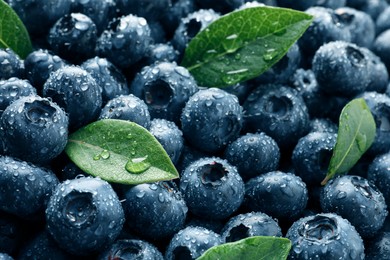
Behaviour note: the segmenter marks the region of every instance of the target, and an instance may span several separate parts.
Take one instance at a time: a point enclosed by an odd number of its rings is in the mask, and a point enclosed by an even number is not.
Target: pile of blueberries
[[[387,206],[390,202],[390,4],[385,0],[270,0],[249,2],[242,0],[7,0],[27,27],[35,50],[23,60],[10,49],[0,49],[0,253],[0,259],[195,259],[210,247],[252,236],[287,237],[293,243],[288,259],[390,259],[390,229]],[[313,22],[304,34],[278,63],[257,78],[221,89],[200,87],[187,69],[180,65],[187,44],[197,33],[224,14],[237,10],[263,5],[287,7],[303,11],[314,16]],[[89,176],[71,162],[64,152],[69,134],[94,121],[107,118],[133,121],[149,130],[164,147],[180,174],[180,179],[129,186],[113,183]],[[320,183],[325,177],[337,136],[339,115],[344,105],[354,98],[364,98],[374,117],[377,128],[374,143],[348,174],[332,179],[323,187]]]

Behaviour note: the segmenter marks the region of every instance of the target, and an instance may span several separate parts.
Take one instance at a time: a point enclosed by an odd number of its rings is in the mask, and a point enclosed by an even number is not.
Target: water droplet
[[[146,156],[144,157],[143,157],[131,159],[126,163],[125,168],[128,172],[136,174],[142,173],[146,171],[146,170],[150,168],[150,163],[145,160],[147,160],[147,156]]]
[[[102,152],[94,156],[93,159],[96,160],[105,159],[105,160],[109,158],[110,156],[110,152],[108,150],[104,149]]]
[[[343,191],[340,191],[336,196],[337,199],[342,199],[346,197],[347,195],[347,193]]]
[[[271,48],[267,50],[263,55],[263,59],[267,62],[271,61],[276,57],[278,53],[276,49]]]

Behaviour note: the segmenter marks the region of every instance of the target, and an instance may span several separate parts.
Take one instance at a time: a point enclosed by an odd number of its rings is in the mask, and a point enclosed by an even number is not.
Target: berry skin
[[[189,226],[179,231],[179,232],[174,235],[169,244],[166,250],[165,257],[166,260],[184,259],[194,260],[201,256],[206,250],[214,246],[219,245],[223,243],[222,239],[220,235],[212,231],[202,227],[193,226]]]
[[[313,118],[310,122],[310,131],[308,132],[325,132],[332,133],[336,134],[338,130],[338,126],[333,122],[329,119],[325,118]]]
[[[100,114],[99,119],[118,119],[131,121],[136,123],[149,130],[151,121],[150,120],[150,115],[147,106],[144,101],[133,95],[129,94],[130,95],[122,95],[112,99],[103,107]]]
[[[179,54],[177,50],[176,51],[170,43],[158,43],[150,46],[148,53],[145,58],[145,62],[149,65],[153,64],[157,62],[177,62]]]
[[[249,210],[262,212],[272,217],[285,220],[290,220],[299,216],[306,207],[308,199],[308,192],[305,184],[300,177],[292,174],[279,171],[273,171],[251,179],[245,184],[245,197],[244,204]]]
[[[217,152],[223,150],[227,145],[238,137],[241,130],[243,122],[242,118],[243,114],[242,108],[239,103],[238,98],[234,95],[230,94],[223,90],[215,88],[201,89],[190,98],[183,109],[181,117],[181,124],[184,137],[190,144],[200,150],[211,153]]]
[[[128,227],[137,234],[151,241],[161,240],[166,239],[174,234],[184,227],[184,223],[187,215],[188,209],[176,185],[172,182],[159,182],[157,183],[145,183],[128,188],[124,193],[125,203],[124,201],[124,206]]]
[[[0,49],[0,80],[4,80],[8,79],[12,77],[21,78],[23,78],[24,72],[24,65],[22,61],[19,56],[10,49],[8,48],[6,49]]]
[[[387,29],[377,36],[374,42],[372,49],[375,54],[380,57],[380,58],[386,66],[388,68],[390,68],[390,54],[389,56],[390,50],[390,46],[389,42],[390,36],[390,29]]]
[[[368,180],[359,176],[349,175],[345,175],[340,177],[330,180],[323,189],[320,200],[321,206],[324,212],[333,212],[350,221],[362,237],[371,237],[382,227],[388,212],[385,200],[382,194],[373,184],[368,182]]]
[[[222,239],[226,243],[230,242],[234,242],[248,237],[257,236],[273,236],[282,237],[282,233],[281,229],[276,221],[269,216],[263,213],[259,212],[250,212],[248,213],[240,214],[230,219],[225,225],[221,232]]]
[[[118,236],[124,224],[124,215],[122,206],[116,194],[109,183],[98,178],[84,177],[78,179],[68,180],[58,185],[50,198],[46,211],[46,217],[47,229],[59,246],[69,253],[77,255],[87,255],[101,250],[113,243]]]
[[[61,57],[68,60],[76,62],[81,61],[87,58],[91,58],[94,54],[95,47],[97,39],[97,31],[96,26],[92,20],[86,15],[79,13],[71,13],[60,18],[53,26],[50,30],[48,37],[49,44],[52,50]]]
[[[279,165],[280,155],[280,151],[276,142],[270,137],[264,133],[248,133],[245,135],[240,137],[227,146],[224,153],[225,159],[229,161],[229,163],[237,167],[238,172],[243,179],[245,181],[251,178],[267,172],[273,171],[277,169]]]
[[[164,260],[162,253],[152,244],[143,240],[135,239],[119,239],[114,243],[104,252],[100,254],[97,259],[101,260],[114,259],[120,259],[153,260]]]
[[[0,214],[0,252],[6,253],[11,255],[15,254],[18,249],[19,251],[20,244],[26,233],[22,225],[24,221],[17,218],[16,219],[14,215],[6,213],[3,210]]]
[[[288,259],[336,259],[355,260],[359,259],[363,260],[365,256],[364,251],[364,244],[359,234],[349,221],[333,213],[322,213],[302,218],[293,223],[287,232],[286,237],[291,240],[292,244]]]
[[[101,110],[102,102],[102,98],[101,89],[91,75],[86,71],[77,66],[65,66],[52,73],[44,85],[43,90],[43,95],[52,98],[52,100],[61,106],[69,115],[69,124],[71,129],[76,129],[88,123],[97,118]]]
[[[198,87],[195,80],[186,68],[179,66],[175,63],[165,62],[161,62],[143,68],[140,73],[138,73],[131,84],[130,91],[131,93],[145,101],[148,106],[152,118],[162,118],[174,122],[178,124],[181,111],[188,100],[194,93],[198,91]]]
[[[386,205],[390,205],[390,154],[386,153],[378,156],[369,164],[367,175],[367,179],[373,183],[382,193],[386,201]]]
[[[171,6],[163,16],[163,19],[160,21],[168,35],[169,37],[173,36],[175,30],[179,25],[181,21],[182,18],[186,17],[191,13],[195,12],[196,8],[196,6],[194,2],[196,0],[175,0],[177,1],[172,1]]]
[[[333,149],[336,143],[337,134],[326,132],[312,132],[305,136],[300,139],[295,147],[293,151],[292,157],[292,161],[296,175],[300,176],[305,183],[309,186],[318,186],[325,177],[328,171],[329,162],[333,152]]]
[[[128,15],[113,19],[108,26],[103,32],[98,39],[96,47],[96,51],[97,55],[104,57],[120,68],[127,68],[139,61],[145,56],[152,42],[151,31],[147,21],[145,18],[130,14]]]
[[[89,73],[94,78],[96,82],[102,89],[102,96],[103,104],[105,104],[110,100],[121,95],[125,95],[129,94],[129,88],[127,84],[127,80],[120,70],[113,64],[105,58],[94,57],[82,63],[80,66]]]
[[[243,0],[221,0],[209,1],[195,0],[195,2],[200,8],[207,9],[212,9],[217,12],[223,13],[227,13],[232,11],[238,8],[242,5],[243,5],[245,1]]]
[[[4,211],[25,219],[40,219],[42,214],[53,191],[59,182],[55,174],[49,170],[34,165],[18,159],[6,156],[0,156],[0,209]]]
[[[390,29],[390,6],[387,7],[381,11],[381,12],[378,16],[375,22],[376,30],[375,29],[376,35],[378,35],[387,30]]]
[[[143,17],[149,21],[159,20],[167,11],[171,5],[171,0],[145,0],[141,1],[135,0],[117,0],[117,4],[121,14],[128,14],[130,13],[138,16]]]
[[[174,164],[177,164],[181,154],[184,145],[184,141],[181,130],[178,127],[174,122],[168,121],[164,119],[153,119],[149,130],[152,135],[158,140],[165,150]]]
[[[193,162],[184,171],[180,179],[180,189],[186,202],[190,212],[199,217],[209,219],[223,219],[228,217],[236,211],[240,206],[244,197],[244,184],[235,167],[231,166],[227,161],[216,157],[206,157]]]
[[[65,66],[65,62],[58,56],[53,54],[46,49],[40,49],[30,53],[26,58],[24,62],[26,77],[31,83],[31,84],[37,88],[39,95],[42,91],[42,88],[44,84],[49,77],[50,73],[55,71],[64,66]]]
[[[26,96],[15,101],[6,108],[0,118],[0,125],[3,130],[2,134],[6,153],[12,156],[35,163],[42,164],[48,163],[62,152],[67,142],[68,136],[68,117],[65,112],[55,103],[46,98],[42,98],[38,96]]]
[[[36,94],[36,89],[31,85],[29,81],[16,78],[10,78],[7,80],[0,80],[0,116],[9,105],[16,100],[22,97]]]
[[[385,231],[381,232],[377,235],[372,240],[368,241],[366,248],[366,259],[390,259],[390,232],[383,232]]]
[[[275,140],[281,150],[293,147],[299,138],[303,136],[308,132],[309,126],[309,116],[307,108],[302,98],[295,89],[282,85],[272,85],[260,85],[255,89],[251,93],[243,104],[245,128],[247,132],[264,132]]]

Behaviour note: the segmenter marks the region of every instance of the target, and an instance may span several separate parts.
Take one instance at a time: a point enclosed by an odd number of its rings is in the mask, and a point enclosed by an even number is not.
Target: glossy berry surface
[[[374,159],[370,164],[368,168],[367,177],[367,179],[373,183],[383,195],[386,201],[386,205],[390,205],[390,156],[389,152],[384,154],[376,156]]]
[[[0,80],[4,80],[8,79],[12,77],[22,78],[24,74],[24,65],[22,61],[18,55],[13,51],[11,49],[7,48],[8,49],[0,49]]]
[[[106,250],[103,253],[99,254],[98,259],[104,260],[105,259],[127,259],[148,260],[164,260],[162,253],[152,244],[143,240],[137,239],[118,239]]]

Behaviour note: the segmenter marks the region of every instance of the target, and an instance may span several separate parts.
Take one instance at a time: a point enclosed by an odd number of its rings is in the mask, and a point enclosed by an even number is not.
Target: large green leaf
[[[376,126],[375,121],[368,106],[363,98],[359,98],[351,101],[344,107],[340,115],[337,141],[330,162],[326,178],[321,182],[324,186],[328,180],[337,174],[342,174],[348,172],[356,163],[372,144],[375,138],[376,130]]]
[[[178,173],[164,149],[154,136],[144,128],[132,122],[123,120],[111,119],[106,119],[94,122],[80,129],[69,136],[68,142],[65,151],[71,160],[80,168],[87,173],[101,178],[107,181],[112,182],[126,184],[137,184],[178,178]]]
[[[0,0],[0,48],[10,48],[23,59],[32,51],[32,45],[27,31],[24,25],[18,16],[10,6],[2,0]]]
[[[256,77],[268,69],[283,57],[294,42],[301,36],[311,23],[313,17],[305,13],[289,9],[270,7],[253,7],[233,12],[221,17],[199,33],[190,41],[187,48],[181,65],[187,68],[195,78],[199,85],[207,87],[222,87],[231,85]]]

